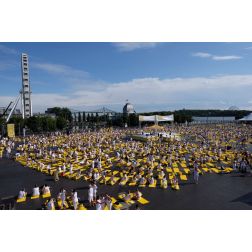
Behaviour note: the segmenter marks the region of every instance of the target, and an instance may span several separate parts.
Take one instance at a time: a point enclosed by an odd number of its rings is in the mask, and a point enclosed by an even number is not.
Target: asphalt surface
[[[174,191],[169,187],[165,190],[158,188],[139,188],[143,193],[144,198],[150,201],[150,203],[140,207],[144,210],[163,210],[167,209],[180,210],[240,210],[247,210],[252,209],[252,176],[236,173],[230,174],[207,174],[200,176],[198,185],[194,185],[192,177],[184,183],[180,183],[180,191]],[[52,176],[47,175],[23,166],[15,161],[5,159],[0,159],[0,206],[5,205],[5,209],[9,208],[20,209],[41,209],[45,199],[30,200],[28,196],[26,203],[15,203],[15,199],[20,189],[25,188],[29,196],[35,183],[41,186],[44,184],[51,186],[52,196],[56,197],[60,189],[64,187],[69,193],[72,189],[76,189],[82,202],[87,206],[88,190],[88,182],[82,181],[75,181],[64,178],[60,178],[59,182],[55,183]],[[119,192],[124,192],[129,190],[134,191],[135,187],[100,185],[98,183],[98,194],[107,193],[116,198]],[[130,209],[134,209],[133,205]]]

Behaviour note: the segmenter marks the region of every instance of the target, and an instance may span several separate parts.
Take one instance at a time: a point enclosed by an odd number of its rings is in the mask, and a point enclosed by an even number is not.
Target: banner
[[[162,116],[158,115],[146,116],[139,115],[139,120],[140,122],[143,121],[160,122],[163,121],[174,121],[174,116],[173,114],[171,115]]]
[[[157,121],[174,121],[174,115],[173,114],[171,115],[163,116],[159,116],[158,114],[157,118]]]
[[[15,137],[15,125],[13,124],[7,124],[7,133],[8,137],[11,137],[9,138],[14,137]]]
[[[145,116],[139,115],[139,121],[155,121],[155,115],[153,116]]]

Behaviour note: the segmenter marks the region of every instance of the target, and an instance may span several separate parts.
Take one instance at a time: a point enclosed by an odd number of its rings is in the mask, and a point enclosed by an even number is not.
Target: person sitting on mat
[[[66,197],[66,190],[63,188],[62,187],[58,195],[58,199],[62,200],[61,201],[61,209],[63,209],[66,202],[65,203]]]
[[[96,210],[102,210],[102,200],[99,196],[98,199],[96,202]]]
[[[161,180],[161,187],[163,188],[167,188],[167,181],[166,177],[162,177],[164,178]]]
[[[129,193],[125,195],[123,199],[123,200],[128,201],[131,199],[131,195],[130,191],[127,192]]]
[[[155,180],[154,179],[152,176],[148,179],[149,185],[154,185]]]
[[[141,185],[145,185],[146,181],[146,180],[143,176],[140,180],[139,184]]]
[[[46,207],[46,209],[49,210],[55,210],[55,206],[54,201],[56,201],[52,198],[47,202]]]
[[[46,184],[45,184],[42,189],[42,193],[43,195],[50,194],[50,187]]]
[[[109,181],[109,182],[112,186],[115,182],[115,177],[116,176],[112,175]]]
[[[126,182],[128,178],[126,174],[125,173],[121,179],[120,184],[120,185],[125,183],[125,180]]]
[[[105,203],[109,210],[112,210],[112,205],[113,205],[111,197],[107,194],[105,196]]]
[[[18,199],[25,198],[27,193],[26,192],[24,188],[20,190],[18,195]]]
[[[39,185],[35,185],[33,189],[32,196],[34,197],[35,196],[39,196],[40,194],[40,190],[38,186]]]
[[[134,196],[134,199],[138,200],[142,197],[142,193],[137,189],[136,193],[135,191],[133,198]]]

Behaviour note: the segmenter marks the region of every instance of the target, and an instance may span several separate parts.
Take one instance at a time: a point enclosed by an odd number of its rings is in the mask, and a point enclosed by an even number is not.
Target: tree
[[[81,116],[81,112],[79,112],[78,115],[78,123],[79,123],[82,121],[81,118],[82,120]]]
[[[66,107],[62,108],[58,107],[52,107],[54,108],[50,108],[50,113],[54,113],[56,116],[57,117],[62,117],[67,120],[67,121],[72,122],[72,115],[71,111],[67,108]]]
[[[65,118],[61,117],[57,117],[56,120],[56,125],[57,129],[62,130],[66,128],[67,126],[67,120]]]
[[[99,122],[99,116],[97,112],[94,119],[95,122]]]
[[[90,119],[90,114],[88,114],[87,117],[87,122],[90,122],[91,118]]]
[[[41,131],[44,127],[43,126],[43,121],[41,117],[37,117],[33,116],[31,117],[26,119],[26,124],[27,126],[32,132],[37,133]]]

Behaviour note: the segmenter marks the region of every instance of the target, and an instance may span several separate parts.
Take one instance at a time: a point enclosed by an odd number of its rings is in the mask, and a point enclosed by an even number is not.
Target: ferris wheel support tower
[[[32,116],[32,107],[31,92],[30,85],[29,68],[28,55],[24,53],[22,53],[21,58],[21,65],[22,81],[21,100],[21,105],[22,117],[24,118],[28,118]]]

